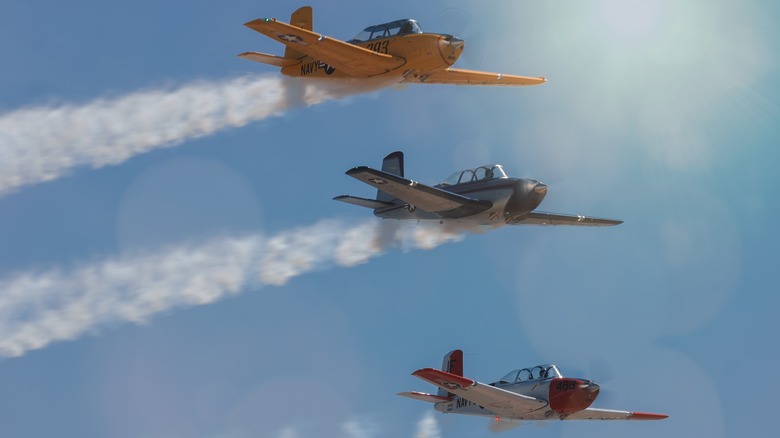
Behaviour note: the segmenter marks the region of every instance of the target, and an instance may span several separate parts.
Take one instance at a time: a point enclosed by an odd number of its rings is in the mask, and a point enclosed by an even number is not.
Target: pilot
[[[401,28],[398,35],[402,35],[406,34],[414,32],[413,31],[413,27],[411,22],[406,22]]]
[[[493,169],[491,168],[490,168],[486,170],[485,175],[485,179],[492,179],[494,175]]]
[[[542,368],[539,372],[539,379],[543,379],[546,378],[547,374],[546,369]]]

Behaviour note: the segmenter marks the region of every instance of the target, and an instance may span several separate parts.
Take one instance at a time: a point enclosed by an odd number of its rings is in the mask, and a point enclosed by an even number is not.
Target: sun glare
[[[604,25],[600,28],[607,34],[606,36],[620,40],[629,39],[633,40],[640,39],[651,39],[659,34],[661,22],[660,3],[652,1],[630,0],[603,0],[595,12],[600,18],[599,22]]]

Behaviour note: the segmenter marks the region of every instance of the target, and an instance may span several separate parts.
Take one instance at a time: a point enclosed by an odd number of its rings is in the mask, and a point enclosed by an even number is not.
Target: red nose
[[[549,403],[551,408],[558,413],[565,414],[569,414],[581,411],[589,407],[597,397],[600,389],[599,385],[587,380],[568,378],[558,378],[551,380],[549,390]]]

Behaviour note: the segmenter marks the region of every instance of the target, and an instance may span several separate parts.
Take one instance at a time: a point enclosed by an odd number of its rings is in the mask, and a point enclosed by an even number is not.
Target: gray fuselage
[[[442,184],[433,187],[482,201],[487,201],[484,210],[475,214],[472,210],[464,211],[457,209],[440,212],[433,212],[423,211],[396,198],[391,201],[394,205],[375,209],[374,214],[379,217],[391,219],[410,219],[467,222],[473,222],[480,225],[487,225],[505,222],[513,218],[524,215],[538,207],[546,195],[547,186],[533,179],[507,178],[480,180],[450,185]]]

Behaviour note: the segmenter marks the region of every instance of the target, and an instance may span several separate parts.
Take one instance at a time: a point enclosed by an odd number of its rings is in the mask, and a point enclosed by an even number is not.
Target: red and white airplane
[[[403,392],[398,395],[433,403],[438,412],[494,417],[497,421],[528,420],[664,420],[669,415],[661,414],[590,408],[600,392],[600,386],[590,380],[563,377],[555,365],[544,365],[514,370],[496,382],[487,384],[463,377],[463,354],[461,350],[454,350],[444,356],[442,370],[425,367],[411,374],[440,388],[437,394],[417,392]]]

